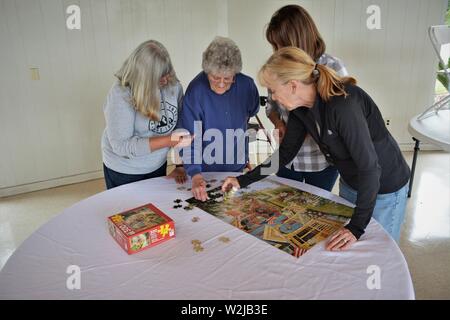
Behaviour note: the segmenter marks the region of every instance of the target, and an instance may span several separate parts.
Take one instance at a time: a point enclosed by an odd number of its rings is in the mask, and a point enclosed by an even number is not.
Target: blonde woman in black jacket
[[[271,159],[278,162],[279,166],[284,166],[292,161],[302,144],[307,133],[311,135],[327,158],[329,162],[334,164],[340,173],[340,196],[356,204],[353,216],[348,224],[332,236],[326,246],[328,250],[344,250],[348,248],[361,237],[372,216],[377,220],[394,239],[398,241],[405,210],[410,170],[401,153],[398,145],[385,126],[380,111],[369,95],[356,85],[356,80],[349,77],[341,78],[333,71],[325,66],[315,63],[303,50],[293,47],[286,47],[275,52],[261,69],[258,76],[261,84],[271,90],[273,98],[288,108],[290,112],[286,134],[279,148],[272,157],[249,173],[236,177],[228,177],[221,188],[225,191],[232,187],[244,187],[263,178],[269,174],[275,173],[277,168],[272,169]]]

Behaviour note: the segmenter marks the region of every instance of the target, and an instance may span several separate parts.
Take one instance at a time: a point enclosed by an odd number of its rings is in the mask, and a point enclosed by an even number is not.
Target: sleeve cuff
[[[192,167],[191,166],[186,169],[187,174],[191,177],[191,178],[197,174],[201,173],[202,171],[201,172],[201,167],[198,166]]]
[[[252,183],[251,182],[249,178],[248,180],[248,176],[246,174],[238,176],[236,178],[238,181],[240,187],[243,188],[247,187],[247,186]]]
[[[358,240],[365,232],[364,230],[349,223],[344,228],[348,229],[356,238]]]

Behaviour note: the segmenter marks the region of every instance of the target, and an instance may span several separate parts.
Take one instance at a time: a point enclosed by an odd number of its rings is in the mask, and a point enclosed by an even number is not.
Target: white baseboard
[[[66,185],[83,182],[96,179],[103,178],[103,171],[96,171],[66,177],[62,177],[44,181],[37,182],[15,186],[10,187],[0,188],[0,198],[25,193]]]

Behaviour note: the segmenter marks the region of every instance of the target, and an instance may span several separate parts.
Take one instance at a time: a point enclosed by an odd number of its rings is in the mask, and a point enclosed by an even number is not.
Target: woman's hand
[[[166,178],[175,179],[176,183],[178,184],[182,184],[186,182],[187,181],[187,177],[185,169],[182,167],[176,167]]]
[[[356,237],[347,229],[345,228],[341,228],[341,229],[334,233],[326,245],[326,250],[333,251],[342,251],[348,249],[351,245],[357,241]]]
[[[281,144],[286,132],[286,125],[283,120],[279,119],[275,124],[275,129],[278,130],[278,134],[279,135],[275,134],[276,143]]]
[[[206,190],[206,183],[201,174],[198,174],[193,177],[192,178],[192,192],[195,198],[196,199],[204,202],[205,201],[209,199]]]
[[[192,142],[194,138],[194,136],[190,134],[187,130],[183,130],[180,129],[173,131],[170,136],[170,139],[172,143],[172,146],[177,148],[181,148],[189,146]]]
[[[222,192],[227,192],[231,189],[234,188],[239,189],[240,187],[240,185],[238,181],[235,177],[227,177],[222,186]]]

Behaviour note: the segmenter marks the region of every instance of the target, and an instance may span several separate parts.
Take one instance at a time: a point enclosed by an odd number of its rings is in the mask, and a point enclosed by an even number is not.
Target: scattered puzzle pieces
[[[219,238],[219,242],[220,241],[224,243],[226,243],[230,242],[230,239],[227,237],[226,237],[223,236]]]
[[[203,251],[204,249],[201,245],[201,241],[197,240],[192,240],[191,243],[192,243],[194,247],[193,246],[194,251],[199,252]]]
[[[194,250],[197,252],[200,252],[204,250],[204,248],[200,246],[194,246]]]

